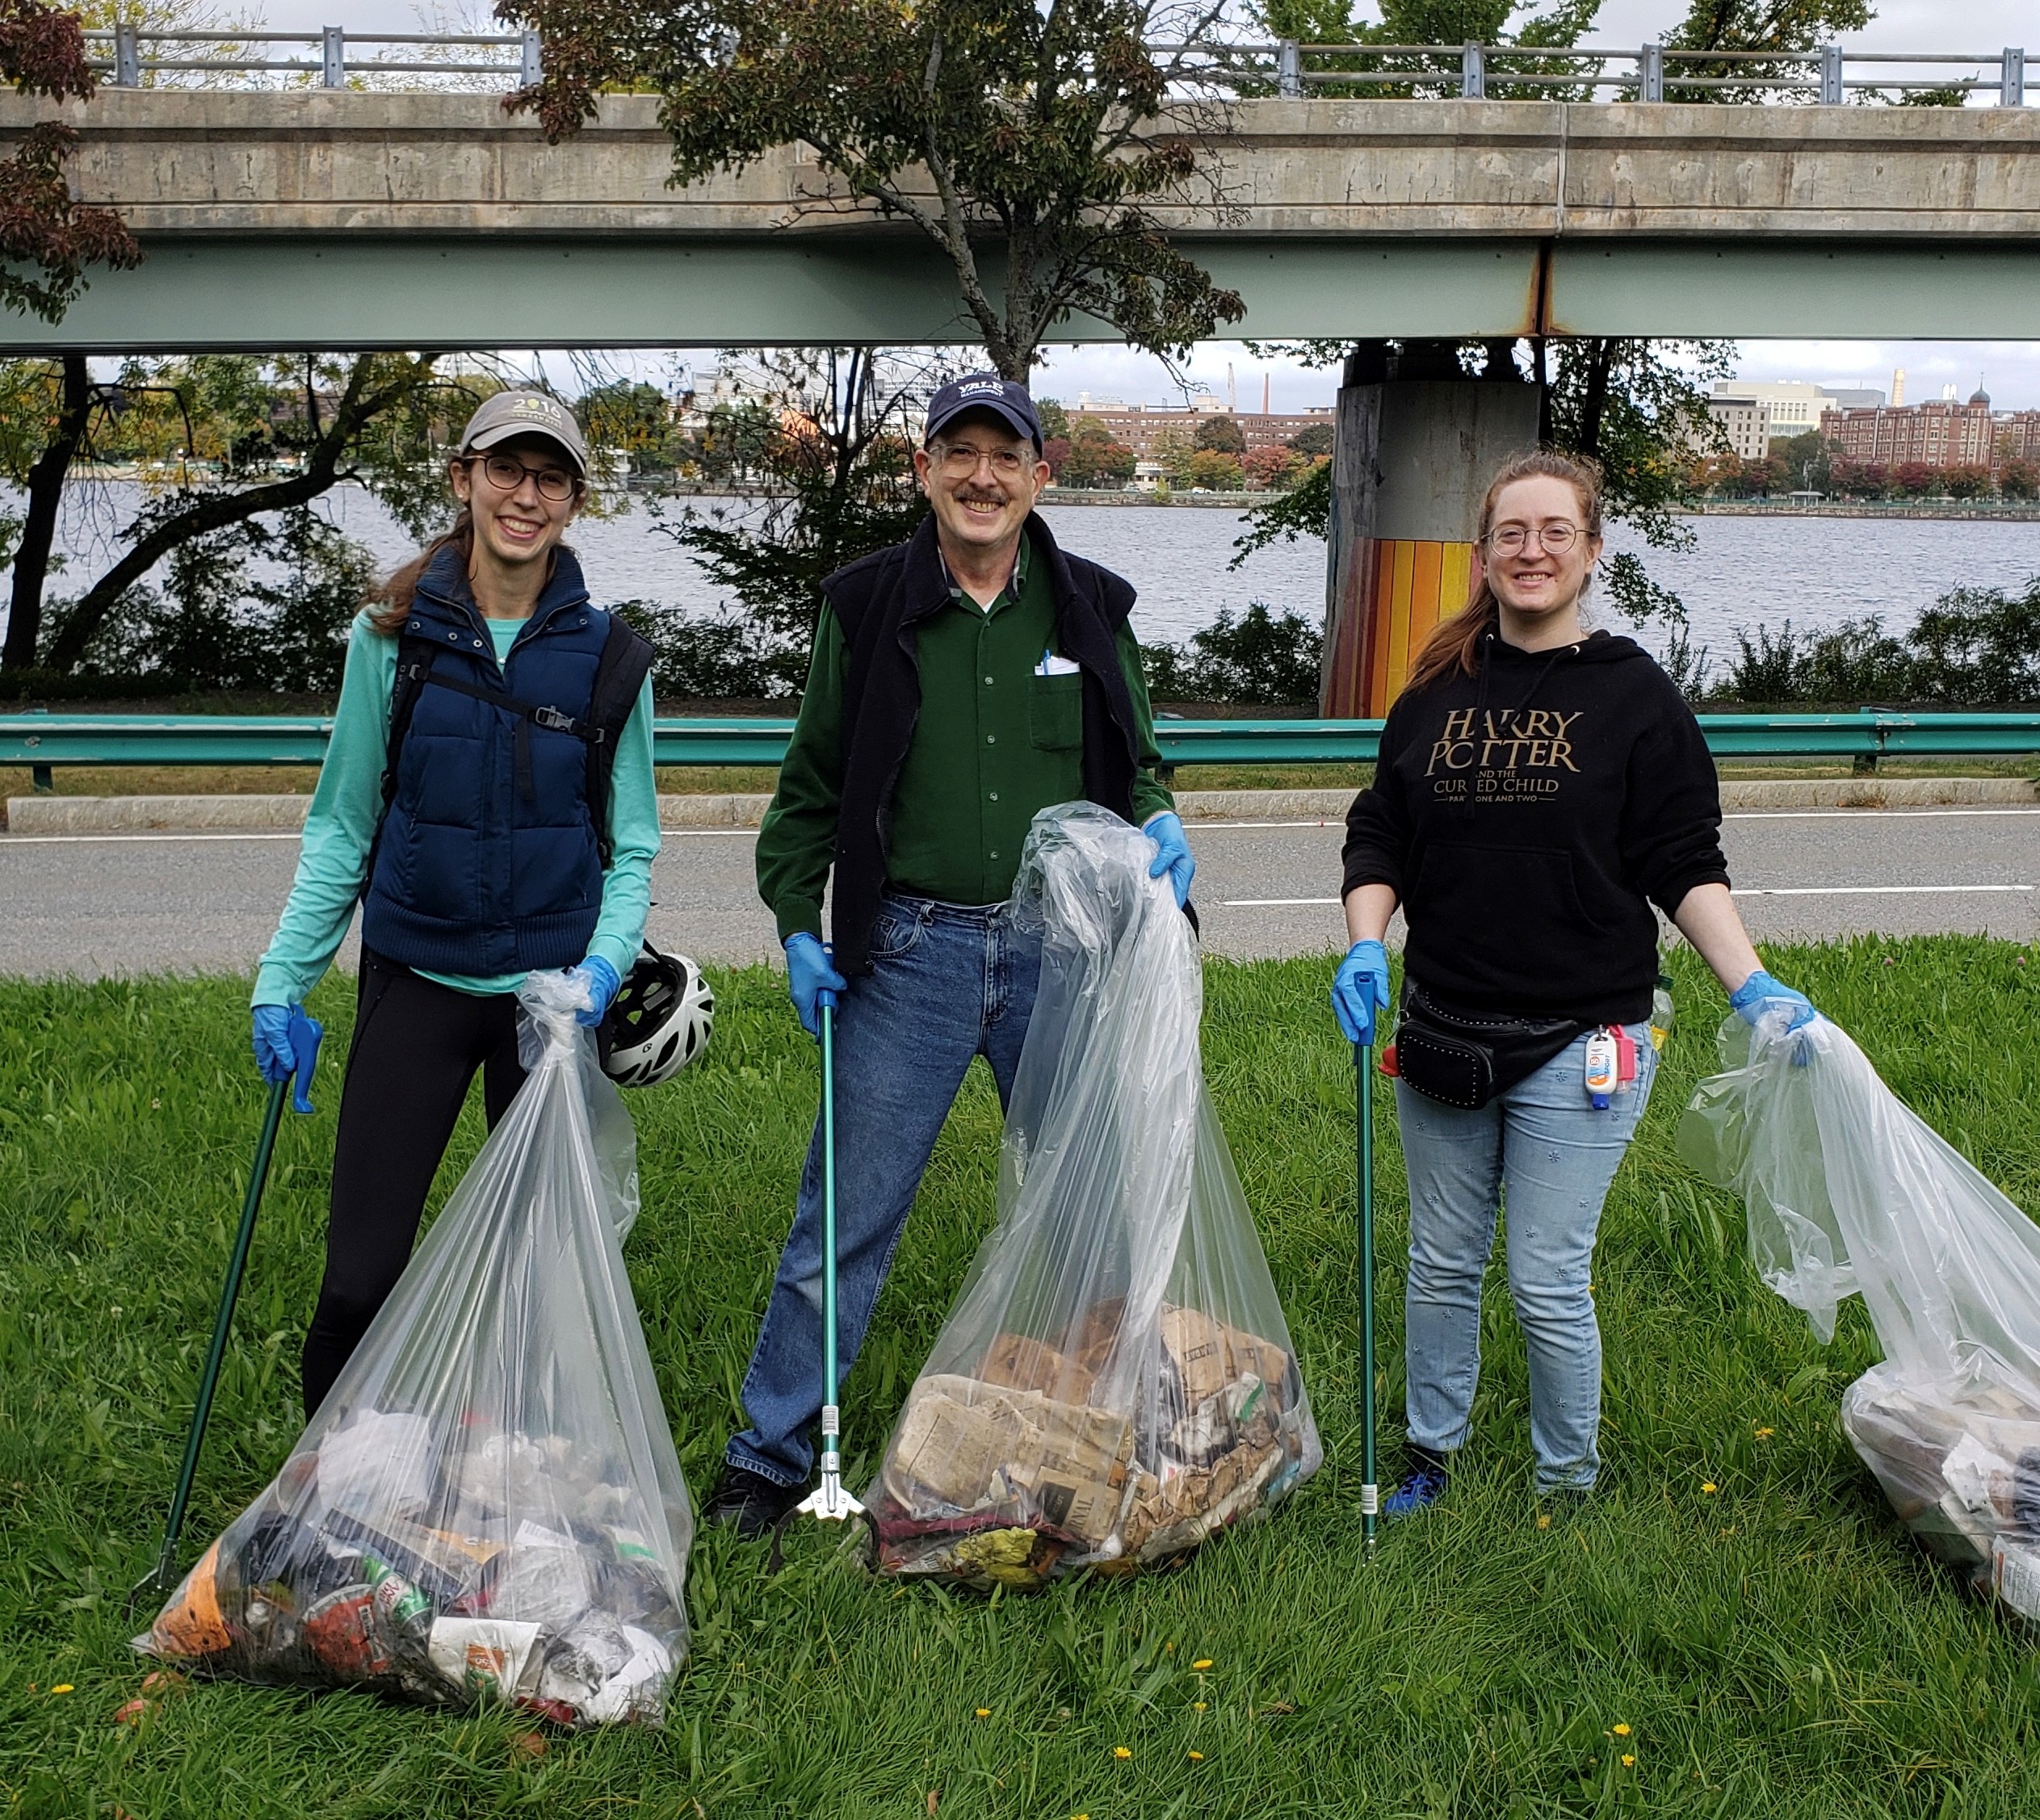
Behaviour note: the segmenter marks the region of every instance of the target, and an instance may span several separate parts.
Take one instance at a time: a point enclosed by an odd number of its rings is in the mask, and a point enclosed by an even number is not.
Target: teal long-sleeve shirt
[[[365,612],[352,625],[342,688],[326,757],[306,820],[295,879],[275,937],[260,961],[252,1004],[300,1004],[327,969],[346,934],[360,893],[380,817],[389,711],[395,678],[398,640],[376,631]],[[589,953],[602,957],[623,978],[637,958],[650,902],[652,865],[661,844],[652,745],[653,690],[648,677],[618,741],[608,810],[611,856]],[[485,996],[514,992],[527,975],[520,972],[493,978],[429,973],[423,975],[456,990]],[[499,664],[505,661],[524,620],[485,619]]]

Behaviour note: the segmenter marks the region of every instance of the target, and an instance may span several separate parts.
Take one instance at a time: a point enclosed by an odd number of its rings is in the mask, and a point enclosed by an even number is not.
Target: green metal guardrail
[[[55,765],[200,766],[318,764],[324,756],[333,722],[323,717],[36,714],[0,715],[0,765],[32,766],[41,785]],[[1899,713],[1866,710],[1854,713],[1782,715],[1702,715],[1699,721],[1715,756],[1749,758],[1845,758],[1870,764],[1883,757],[2040,753],[2040,713]],[[1299,764],[1370,761],[1377,756],[1381,722],[1375,720],[1164,720],[1155,726],[1158,745],[1166,764]],[[664,765],[774,765],[782,759],[793,723],[782,719],[660,719],[654,723],[654,760]]]

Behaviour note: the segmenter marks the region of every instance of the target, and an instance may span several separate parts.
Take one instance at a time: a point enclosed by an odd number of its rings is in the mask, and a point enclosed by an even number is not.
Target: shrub
[[[1223,610],[1212,626],[1193,635],[1187,647],[1160,642],[1143,646],[1150,690],[1157,698],[1272,705],[1315,703],[1318,694],[1322,646],[1321,627],[1292,611],[1275,615],[1266,603],[1256,602],[1240,617]]]

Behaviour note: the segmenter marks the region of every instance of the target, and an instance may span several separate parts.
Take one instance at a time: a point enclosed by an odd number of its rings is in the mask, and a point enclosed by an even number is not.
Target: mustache
[[[959,501],[968,503],[977,502],[1001,505],[1007,502],[1007,497],[1004,493],[979,489],[967,489],[956,493],[955,496]]]

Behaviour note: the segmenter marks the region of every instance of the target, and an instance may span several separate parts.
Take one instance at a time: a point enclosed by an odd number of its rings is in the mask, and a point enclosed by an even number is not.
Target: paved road
[[[0,838],[0,973],[31,975],[250,969],[268,937],[292,875],[297,836],[190,834]],[[1728,816],[1724,836],[1745,916],[1758,937],[1963,931],[2029,941],[2040,934],[2040,808],[1748,812]],[[1197,894],[1211,951],[1238,958],[1321,953],[1344,945],[1336,901],[1341,826],[1311,824],[1203,824],[1190,829],[1200,866]],[[737,963],[776,953],[772,929],[753,891],[750,830],[669,831],[655,874],[654,939],[707,960]]]

